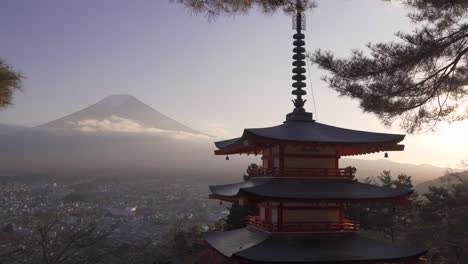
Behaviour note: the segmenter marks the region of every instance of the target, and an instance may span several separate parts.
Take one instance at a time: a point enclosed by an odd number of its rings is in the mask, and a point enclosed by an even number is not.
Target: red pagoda
[[[262,154],[263,167],[248,170],[250,177],[243,182],[225,185],[210,186],[211,192],[210,198],[231,202],[237,202],[241,205],[253,204],[258,207],[258,215],[248,216],[246,228],[222,232],[209,232],[204,234],[205,241],[228,263],[425,263],[420,257],[426,254],[425,250],[404,247],[371,240],[358,235],[359,223],[345,219],[344,210],[347,205],[380,203],[391,204],[406,204],[413,190],[387,188],[356,182],[353,169],[339,168],[339,159],[344,156],[369,154],[384,151],[403,151],[404,145],[399,144],[406,135],[377,133],[340,128],[316,122],[311,114],[304,110],[305,81],[305,35],[301,32],[304,27],[303,15],[298,11],[294,21],[294,28],[298,31],[294,34],[293,79],[294,111],[286,115],[286,121],[281,125],[265,128],[245,129],[241,137],[215,143],[217,148],[215,155],[246,154]]]

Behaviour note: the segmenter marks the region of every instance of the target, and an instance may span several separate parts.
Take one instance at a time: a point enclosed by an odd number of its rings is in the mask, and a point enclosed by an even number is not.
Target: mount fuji
[[[163,114],[130,95],[112,95],[88,107],[58,119],[33,128],[26,128],[13,133],[11,129],[6,129],[0,138],[2,149],[0,153],[0,175],[10,175],[30,173],[54,175],[166,175],[178,174],[219,175],[220,163],[213,158],[214,138],[187,126]]]
[[[49,128],[70,130],[93,131],[101,131],[116,132],[114,131],[129,132],[148,131],[151,129],[155,129],[171,131],[176,131],[194,134],[203,134],[183,124],[182,124],[147,105],[131,95],[111,95],[92,105],[84,109],[58,119],[39,126],[41,128]]]

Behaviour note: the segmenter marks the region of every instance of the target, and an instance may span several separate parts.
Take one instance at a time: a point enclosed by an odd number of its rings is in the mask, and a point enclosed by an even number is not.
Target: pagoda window
[[[245,204],[244,199],[241,198],[237,201],[239,201],[239,205],[242,206],[246,205]]]
[[[278,223],[278,209],[276,208],[272,208],[271,211],[271,222],[274,224]]]
[[[278,145],[271,148],[271,153],[274,157],[275,156],[279,155],[280,151],[280,147]]]
[[[267,148],[263,149],[263,154],[262,158],[263,164],[263,168],[273,168],[274,166],[273,161],[272,148]]]
[[[279,157],[275,157],[273,160],[273,166],[276,170],[277,169],[280,167],[280,159]]]
[[[284,223],[305,222],[340,222],[340,211],[338,208],[328,209],[301,209],[283,208],[283,219]]]
[[[265,207],[260,207],[259,212],[260,210],[260,220],[262,221],[266,221],[266,211]]]
[[[292,168],[336,168],[336,159],[334,158],[319,158],[313,159],[306,157],[285,157],[284,160],[284,165],[286,170]]]
[[[294,154],[315,155],[326,155],[333,156],[337,153],[336,152],[335,148],[331,147],[322,147],[310,146],[306,146],[296,145],[298,146],[290,145],[286,145],[285,148],[285,155]]]

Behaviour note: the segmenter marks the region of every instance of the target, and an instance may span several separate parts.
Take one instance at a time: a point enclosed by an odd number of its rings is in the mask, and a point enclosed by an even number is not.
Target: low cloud
[[[130,133],[134,133],[155,134],[172,138],[174,139],[187,140],[193,139],[204,140],[210,139],[210,137],[206,135],[200,134],[196,134],[183,131],[166,130],[155,128],[146,127],[135,121],[117,116],[114,115],[109,118],[101,120],[94,119],[90,119],[84,120],[77,122],[69,122],[70,125],[74,126],[74,129],[79,131],[88,133],[105,132]]]
[[[231,137],[231,136],[227,129],[226,129],[224,124],[218,123],[210,123],[206,126],[207,128],[209,133],[212,134],[213,134],[220,138],[226,138]]]

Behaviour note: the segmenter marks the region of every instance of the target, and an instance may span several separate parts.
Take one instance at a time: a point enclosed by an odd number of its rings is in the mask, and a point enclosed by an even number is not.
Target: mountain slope
[[[133,125],[138,124],[142,128],[155,128],[163,130],[180,131],[196,134],[201,134],[201,133],[170,118],[147,105],[131,95],[111,95],[91,106],[51,122],[38,126],[44,128],[68,129],[79,130],[91,124],[98,127],[97,125],[107,125],[112,126],[114,122],[119,122],[120,125]]]
[[[392,176],[396,177],[397,175],[402,173],[407,175],[412,176],[413,184],[415,185],[427,181],[432,180],[444,174],[447,169],[427,164],[423,164],[419,165],[395,162],[389,159],[372,160],[356,159],[348,158],[344,158],[340,160],[340,167],[354,166],[358,169],[356,174],[359,179],[363,179],[367,177],[375,177],[379,175],[382,171],[387,170],[391,171]]]
[[[419,193],[423,193],[427,192],[430,186],[449,188],[453,185],[459,184],[463,182],[468,183],[468,171],[464,171],[466,172],[453,173],[449,173],[446,175],[437,178],[433,180],[424,182],[419,184],[415,186],[416,191]]]
[[[166,116],[143,103],[131,95],[112,95],[89,107],[38,127],[30,128],[20,132],[3,134],[0,138],[2,149],[0,153],[0,175],[12,175],[26,173],[60,175],[148,175],[166,175],[170,174],[181,175],[191,174],[206,175],[220,175],[216,171],[219,163],[213,159],[213,149],[212,138],[186,126]]]

